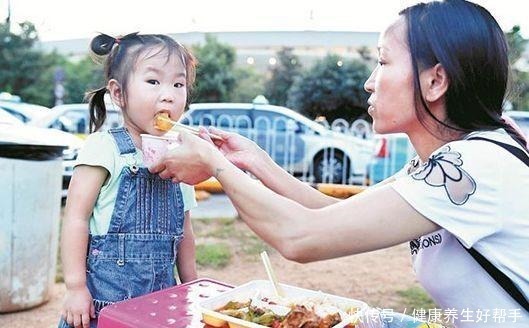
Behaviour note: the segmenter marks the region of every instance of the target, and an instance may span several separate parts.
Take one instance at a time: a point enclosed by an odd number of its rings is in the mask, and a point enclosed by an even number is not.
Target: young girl
[[[166,113],[173,120],[179,119],[185,108],[188,94],[195,78],[195,58],[181,45],[166,35],[142,35],[134,33],[118,39],[102,34],[92,40],[91,49],[94,54],[104,59],[106,86],[90,93],[90,128],[96,132],[104,122],[106,110],[104,96],[108,93],[113,101],[123,111],[123,127],[91,134],[79,155],[69,188],[62,231],[61,249],[65,284],[67,289],[59,327],[78,326],[95,327],[98,313],[104,306],[175,285],[175,263],[181,281],[186,282],[196,278],[194,239],[188,211],[196,205],[193,187],[182,183],[176,184],[152,174],[143,166],[140,134],[161,135],[154,127],[155,114]]]
[[[373,117],[373,127],[377,133],[406,133],[419,156],[394,177],[356,196],[340,201],[324,195],[298,181],[280,168],[252,142],[236,134],[214,131],[224,137],[224,143],[215,142],[221,151],[206,141],[191,135],[182,135],[182,142],[177,151],[151,170],[162,177],[190,183],[215,175],[238,210],[241,217],[256,233],[290,259],[305,262],[339,257],[383,248],[410,241],[413,264],[419,281],[438,305],[447,310],[445,319],[459,327],[529,327],[529,201],[529,158],[525,140],[501,116],[508,79],[507,44],[503,33],[493,16],[483,7],[464,0],[446,0],[418,4],[407,9],[381,34],[379,42],[379,63],[365,84],[365,89],[370,93],[368,113]],[[387,320],[388,327],[414,327],[413,321],[404,322]],[[235,166],[249,171],[261,180],[265,186],[256,183]]]

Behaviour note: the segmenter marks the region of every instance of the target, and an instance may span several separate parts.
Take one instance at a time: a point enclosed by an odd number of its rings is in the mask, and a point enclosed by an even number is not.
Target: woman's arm
[[[267,187],[277,193],[285,197],[293,200],[309,208],[320,208],[338,202],[338,199],[328,196],[322,193],[296,178],[275,163],[267,153],[252,141],[238,134],[226,132],[215,128],[210,128],[211,132],[223,138],[223,142],[215,141],[216,144],[227,159],[240,168],[250,172],[262,182]],[[206,132],[200,135],[206,140],[210,137]]]
[[[248,180],[245,174],[235,169],[227,163],[220,163],[215,166],[216,177],[222,184],[225,191],[238,211],[241,217],[258,235],[277,249],[288,259],[305,262],[334,258],[384,248],[408,241],[438,229],[437,225],[425,218],[415,210],[388,185],[369,190],[341,202],[319,209],[310,209],[294,202]]]
[[[227,160],[222,154],[205,141],[190,135],[185,135],[182,139],[182,145],[177,153],[168,157],[158,169],[162,178],[172,177],[177,180],[192,183],[198,172],[214,175],[220,182],[244,221],[264,240],[280,251],[283,256],[289,259],[304,262],[333,258],[392,246],[415,238],[440,228],[414,210],[389,184],[369,190],[343,201],[318,209],[308,208],[269,189],[253,180]]]
[[[178,247],[177,268],[180,280],[183,283],[191,281],[197,279],[196,263],[195,248],[195,244],[194,235],[191,223],[190,215],[189,211],[185,211],[184,232],[184,237],[180,243]]]

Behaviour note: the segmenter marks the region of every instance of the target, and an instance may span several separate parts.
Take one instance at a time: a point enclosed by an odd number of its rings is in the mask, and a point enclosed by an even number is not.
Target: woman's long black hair
[[[417,4],[401,11],[400,15],[404,16],[407,24],[407,35],[414,73],[415,98],[423,104],[416,107],[417,117],[424,123],[424,114],[428,115],[445,128],[465,133],[480,130],[492,130],[503,127],[515,140],[526,148],[525,138],[502,119],[502,109],[509,81],[508,46],[503,32],[493,16],[484,8],[474,3],[463,0],[445,0]],[[437,62],[441,64],[446,72],[450,82],[445,96],[447,121],[442,122],[431,113],[422,95],[419,80],[419,74],[422,69],[433,67]]]

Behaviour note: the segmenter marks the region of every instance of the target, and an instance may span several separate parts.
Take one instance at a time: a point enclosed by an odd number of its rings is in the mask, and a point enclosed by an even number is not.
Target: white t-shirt
[[[103,235],[108,232],[120,181],[120,177],[123,167],[132,165],[143,166],[142,153],[140,149],[136,149],[136,154],[130,154],[120,155],[115,141],[112,135],[107,132],[97,132],[88,136],[83,147],[80,151],[75,165],[82,165],[99,166],[104,168],[108,171],[110,176],[102,187],[94,208],[90,221],[90,233],[94,235]],[[194,187],[180,182],[185,212],[197,206],[195,196]]]
[[[439,225],[441,229],[410,243],[414,266],[418,279],[437,304],[445,309],[454,309],[458,316],[456,323],[457,327],[529,327],[529,314],[502,289],[461,245],[458,240],[467,247],[473,247],[506,275],[529,297],[529,168],[515,156],[499,146],[487,141],[475,140],[452,141],[434,152],[428,162],[419,166],[412,172],[401,171],[391,185],[406,201],[425,217]],[[477,136],[495,140],[521,148],[504,130],[476,132],[468,136]]]

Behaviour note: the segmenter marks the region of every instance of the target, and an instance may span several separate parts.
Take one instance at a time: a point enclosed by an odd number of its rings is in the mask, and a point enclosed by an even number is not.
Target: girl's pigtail
[[[85,98],[89,99],[89,106],[90,120],[89,129],[90,133],[97,131],[103,124],[106,118],[106,108],[104,98],[107,90],[106,87],[103,87],[87,93]]]

